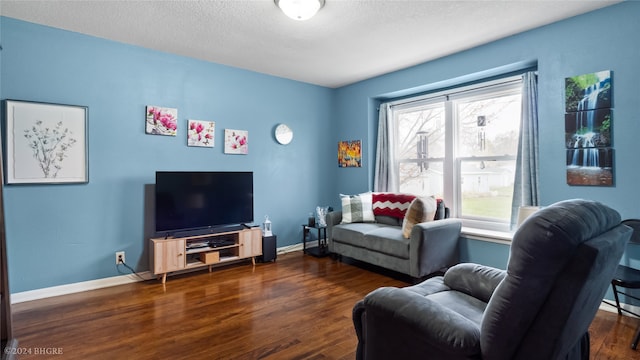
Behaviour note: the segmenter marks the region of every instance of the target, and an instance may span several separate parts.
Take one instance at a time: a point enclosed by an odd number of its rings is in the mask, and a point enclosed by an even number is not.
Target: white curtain
[[[518,211],[520,206],[539,206],[539,183],[538,178],[539,162],[538,121],[538,112],[537,76],[534,71],[523,74],[522,103],[522,111],[520,131],[516,163],[516,169],[512,207],[511,218],[511,227],[513,228],[517,221]]]
[[[376,158],[374,180],[374,191],[379,192],[393,192],[398,191],[398,180],[396,172],[396,168],[393,162],[395,158],[394,153],[394,148],[393,139],[395,138],[393,130],[393,119],[390,119],[390,104],[384,103],[379,106],[379,117],[377,141]]]

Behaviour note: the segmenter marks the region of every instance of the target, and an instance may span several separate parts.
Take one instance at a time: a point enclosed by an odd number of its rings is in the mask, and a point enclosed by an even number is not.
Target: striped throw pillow
[[[372,193],[373,210],[374,216],[388,216],[400,219],[404,219],[407,210],[410,204],[416,197],[415,195],[396,193]]]

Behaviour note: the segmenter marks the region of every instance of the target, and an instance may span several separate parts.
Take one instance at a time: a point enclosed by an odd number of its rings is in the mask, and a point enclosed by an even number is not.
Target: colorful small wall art
[[[603,186],[613,186],[612,114],[612,82],[611,71],[601,71],[593,73],[567,78],[565,80],[565,134],[566,156],[567,184],[572,185]]]
[[[176,136],[177,132],[177,109],[171,108],[167,108],[156,106],[146,106],[146,126],[145,131],[147,134],[171,136]]]
[[[349,141],[340,141],[338,144],[338,167],[362,167],[361,161],[362,153],[361,140],[353,140]]]
[[[214,147],[215,122],[211,121],[193,120],[188,120],[188,129],[187,136],[188,146],[199,147]]]
[[[241,130],[225,129],[225,145],[224,152],[227,154],[248,154],[248,131]]]

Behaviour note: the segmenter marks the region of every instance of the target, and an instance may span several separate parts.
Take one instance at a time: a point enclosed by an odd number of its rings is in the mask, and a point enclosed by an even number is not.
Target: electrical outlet
[[[115,253],[116,263],[116,264],[120,264],[125,263],[125,253],[124,251],[120,251]]]

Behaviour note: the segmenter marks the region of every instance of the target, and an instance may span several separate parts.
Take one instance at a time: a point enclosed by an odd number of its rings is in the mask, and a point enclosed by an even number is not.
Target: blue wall
[[[148,211],[145,194],[153,183],[156,170],[237,170],[254,172],[255,223],[260,224],[268,213],[280,247],[301,242],[301,225],[316,205],[328,203],[332,189],[325,175],[334,165],[335,147],[329,144],[332,93],[330,89],[178,56],[172,55],[6,18],[2,19],[2,98],[89,106],[89,183],[82,185],[51,185],[5,186],[6,226],[8,245],[11,292],[18,292],[119,275],[115,267],[114,252],[125,250],[127,262],[139,271],[149,270],[146,239],[149,235]],[[144,131],[144,114],[146,104],[178,108],[179,126],[177,137],[146,135]],[[186,147],[186,119],[212,120],[216,122],[215,148]],[[249,155],[227,155],[223,153],[223,134],[225,128],[249,130]],[[273,128],[283,121],[294,130],[294,140],[285,147],[275,143]]]
[[[542,204],[547,205],[567,198],[586,198],[600,201],[617,209],[623,218],[640,217],[640,192],[637,185],[640,181],[640,171],[637,166],[639,150],[637,138],[640,133],[640,121],[638,117],[638,94],[640,54],[640,2],[627,2],[579,16],[410,68],[381,76],[338,89],[336,93],[336,107],[333,115],[332,132],[333,141],[346,138],[361,138],[365,150],[362,170],[335,169],[334,193],[356,193],[372,189],[377,121],[376,102],[413,92],[417,93],[465,82],[502,72],[537,64],[539,80],[540,190]],[[566,185],[564,133],[564,78],[601,70],[611,70],[613,74],[613,146],[615,150],[615,187],[588,187],[570,186]],[[507,246],[495,243],[476,244],[475,240],[463,239],[461,246],[464,260],[505,267],[508,254]]]
[[[90,183],[82,185],[5,186],[5,199],[11,290],[17,292],[118,275],[114,265],[114,251],[126,250],[128,262],[141,271],[148,269],[146,242],[147,230],[145,194],[156,170],[254,170],[256,179],[256,223],[269,213],[280,247],[300,242],[300,225],[317,204],[339,205],[338,193],[356,193],[372,189],[377,117],[376,104],[382,99],[434,89],[537,63],[539,74],[539,102],[541,158],[541,198],[543,204],[576,197],[599,200],[619,210],[624,218],[639,217],[640,192],[635,190],[640,177],[636,162],[638,152],[635,139],[640,129],[637,113],[640,54],[640,2],[626,2],[550,25],[420,65],[334,90],[117,43],[1,17],[1,98],[81,105],[89,106],[89,141]],[[614,95],[613,144],[615,151],[615,187],[569,187],[565,180],[563,85],[566,77],[602,70],[613,70]],[[216,120],[216,148],[187,148],[184,130],[175,138],[145,135],[143,114],[145,104],[178,108],[182,130],[188,118]],[[462,239],[462,259],[502,267],[506,264],[509,250],[506,245]],[[338,140],[363,140],[363,168],[337,168],[335,157]],[[224,128],[248,129],[250,143],[248,156],[223,154],[222,135]],[[275,124],[285,121],[294,129],[294,140],[289,146],[276,145],[272,133]],[[628,251],[623,261],[634,263],[639,252]]]

